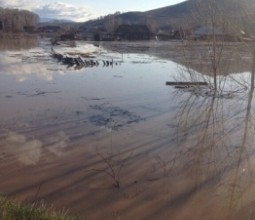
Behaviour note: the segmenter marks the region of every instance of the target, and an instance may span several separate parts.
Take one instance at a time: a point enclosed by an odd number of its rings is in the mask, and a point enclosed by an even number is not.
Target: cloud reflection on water
[[[40,159],[41,154],[43,145],[41,141],[34,139],[29,139],[25,136],[14,132],[8,132],[1,141],[1,148],[2,154],[6,155],[3,157],[10,156],[16,158],[18,161],[25,165],[34,165],[38,163]]]
[[[69,136],[63,132],[59,132],[49,137],[42,141],[38,139],[33,138],[29,138],[24,135],[15,132],[9,131],[2,136],[0,146],[0,154],[2,160],[13,158],[24,165],[36,165],[40,160],[44,150],[46,149],[49,152],[58,157],[63,156],[69,142]]]
[[[54,71],[49,69],[49,66],[42,64],[38,62],[32,63],[22,62],[22,60],[18,59],[15,57],[11,57],[10,54],[6,53],[1,53],[0,56],[0,72],[9,75],[13,76],[18,82],[22,82],[26,80],[31,77],[36,77],[43,80],[52,81],[53,79],[53,75],[58,74],[62,75],[64,70],[56,69]]]
[[[47,149],[51,152],[57,156],[61,156],[63,155],[65,150],[68,146],[69,141],[69,136],[64,132],[61,131],[56,134],[56,135],[48,137],[46,140],[47,145]]]

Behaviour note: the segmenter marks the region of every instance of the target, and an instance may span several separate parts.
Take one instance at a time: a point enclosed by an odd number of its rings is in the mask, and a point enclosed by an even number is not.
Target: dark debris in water
[[[82,96],[81,99],[83,99],[87,101],[99,101],[107,99],[105,98],[90,97],[86,97]]]
[[[114,75],[114,78],[123,78],[123,76],[119,75]]]
[[[88,59],[84,59],[79,55],[71,56],[65,55],[58,53],[53,49],[52,50],[52,54],[51,52],[52,57],[62,64],[67,66],[67,68],[74,67],[75,70],[80,70],[78,69],[86,68],[99,67],[100,65],[104,67],[113,67],[114,65],[116,66],[120,64],[121,63],[113,60],[106,60]]]
[[[91,123],[97,126],[108,126],[111,121],[110,120],[110,119],[102,115],[91,115],[89,119]]]
[[[110,128],[114,130],[117,130],[122,127],[132,124],[137,123],[145,119],[142,118],[142,117],[131,112],[123,109],[119,107],[113,106],[106,103],[99,105],[91,105],[90,108],[99,112],[99,114],[96,114],[89,117],[89,121],[96,126],[104,126],[108,128]]]
[[[34,92],[31,93],[26,91],[22,92],[18,92],[17,94],[19,95],[23,95],[29,97],[43,96],[47,94],[56,94],[62,92],[60,91],[44,91],[40,89],[35,89]]]
[[[166,85],[169,85],[174,86],[175,89],[179,90],[179,91],[192,93],[198,97],[207,97],[211,98],[228,99],[232,99],[234,98],[236,93],[241,93],[244,91],[242,90],[238,90],[230,92],[231,91],[218,90],[220,91],[215,91],[208,83],[204,82],[181,82],[183,83],[175,82],[167,82]]]
[[[133,61],[130,63],[135,64],[151,64],[153,62],[151,61]]]

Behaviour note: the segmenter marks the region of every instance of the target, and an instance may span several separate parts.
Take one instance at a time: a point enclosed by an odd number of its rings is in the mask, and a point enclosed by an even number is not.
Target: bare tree
[[[121,25],[122,22],[120,16],[119,17],[120,13],[121,12],[115,12],[114,14],[110,14],[104,17],[105,21],[105,24],[107,32],[111,34],[114,34],[115,31],[118,26]]]
[[[186,71],[190,76],[190,80],[196,79],[198,74],[196,73],[200,73],[204,76],[202,78],[209,83],[211,92],[213,92],[215,96],[220,96],[226,92],[224,90],[229,77],[229,73],[234,61],[240,54],[239,50],[242,45],[238,42],[240,38],[241,27],[239,25],[238,18],[243,18],[236,16],[234,20],[230,12],[225,13],[229,5],[227,4],[236,6],[232,1],[232,5],[228,0],[223,1],[213,0],[204,1],[202,0],[198,0],[189,18],[189,21],[183,23],[182,29],[185,30],[181,35],[183,40],[181,47],[181,51],[183,51],[183,62],[186,67]],[[187,30],[191,30],[190,33],[187,34]],[[242,10],[242,15],[245,14]],[[235,91],[227,91],[230,92],[237,92]]]
[[[3,28],[2,28],[4,32],[14,32],[16,33],[21,32],[23,31],[25,26],[34,26],[34,27],[38,24],[39,20],[39,16],[36,14],[32,12],[26,10],[10,9],[7,8],[7,9],[0,8],[0,20],[2,23]]]

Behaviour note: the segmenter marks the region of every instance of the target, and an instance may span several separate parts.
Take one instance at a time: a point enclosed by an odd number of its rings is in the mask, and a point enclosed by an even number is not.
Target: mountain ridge
[[[86,29],[97,27],[105,28],[108,32],[112,32],[118,26],[122,24],[146,24],[153,33],[164,27],[169,27],[178,28],[186,26],[190,28],[198,26],[206,25],[206,21],[210,13],[207,8],[209,4],[214,4],[214,6],[219,18],[232,25],[232,29],[246,30],[244,31],[255,34],[255,27],[252,21],[255,19],[255,0],[241,0],[243,1],[235,0],[188,0],[183,2],[173,5],[163,7],[143,12],[136,11],[104,16],[102,19],[88,21],[83,24],[81,28]]]

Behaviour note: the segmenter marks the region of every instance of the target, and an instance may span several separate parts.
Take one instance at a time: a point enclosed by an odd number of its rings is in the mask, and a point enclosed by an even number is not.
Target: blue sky
[[[0,0],[0,7],[19,8],[31,10],[37,13],[42,17],[48,18],[65,19],[69,19],[77,21],[83,21],[119,11],[121,12],[134,11],[144,11],[156,8],[172,5],[183,1],[185,0],[130,0],[126,1],[122,0],[59,0],[55,1],[45,0]]]

